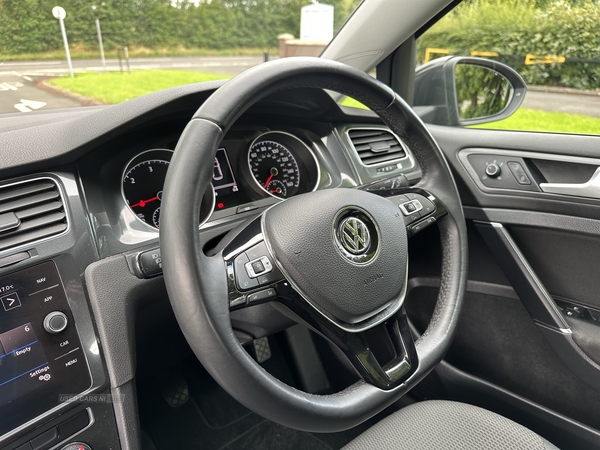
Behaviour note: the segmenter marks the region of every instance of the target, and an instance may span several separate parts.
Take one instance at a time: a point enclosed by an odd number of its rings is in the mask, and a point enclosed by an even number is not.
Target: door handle
[[[539,186],[542,192],[575,196],[600,199],[600,168],[599,166],[590,179],[590,180],[585,183],[572,184],[568,183],[540,183]]]

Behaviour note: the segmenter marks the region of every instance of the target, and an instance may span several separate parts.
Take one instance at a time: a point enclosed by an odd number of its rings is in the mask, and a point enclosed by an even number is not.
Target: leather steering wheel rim
[[[289,58],[266,63],[248,70],[229,81],[203,103],[185,129],[178,143],[167,174],[161,208],[160,240],[164,277],[172,307],[181,328],[194,353],[217,382],[237,400],[260,415],[283,425],[304,431],[331,432],[344,430],[363,422],[394,402],[426,376],[443,358],[453,338],[460,311],[467,278],[467,234],[460,198],[448,165],[441,151],[423,123],[403,100],[389,88],[361,71],[337,62],[316,58]],[[404,383],[390,390],[382,390],[362,380],[341,392],[330,395],[309,394],[290,387],[267,373],[240,345],[232,330],[227,302],[227,278],[222,263],[205,255],[198,227],[199,210],[203,194],[212,179],[214,157],[223,137],[241,114],[262,98],[279,91],[294,88],[318,88],[331,90],[355,98],[369,107],[404,141],[414,154],[423,172],[423,177],[417,186],[434,192],[448,213],[438,221],[442,251],[441,285],[433,317],[426,331],[415,343],[419,363],[417,369]]]

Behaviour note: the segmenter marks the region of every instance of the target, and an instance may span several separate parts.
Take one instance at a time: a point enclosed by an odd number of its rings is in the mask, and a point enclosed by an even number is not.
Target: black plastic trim
[[[563,333],[570,333],[570,329],[552,298],[546,290],[531,267],[514,242],[506,229],[500,223],[489,223],[476,221],[475,225],[479,232],[499,263],[530,315],[537,322]]]

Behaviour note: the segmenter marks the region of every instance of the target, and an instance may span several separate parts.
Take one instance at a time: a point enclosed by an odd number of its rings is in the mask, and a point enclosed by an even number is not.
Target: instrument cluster
[[[213,179],[202,200],[199,222],[200,226],[208,221],[215,210],[223,210],[247,204],[270,196],[281,200],[297,195],[315,190],[319,184],[320,172],[318,161],[309,146],[300,138],[292,134],[280,131],[256,132],[240,131],[226,137],[217,151],[213,164]],[[123,201],[139,220],[156,229],[160,228],[160,213],[164,181],[174,151],[167,148],[154,148],[142,152],[133,157],[123,170],[121,186]],[[253,209],[249,204],[246,210]]]

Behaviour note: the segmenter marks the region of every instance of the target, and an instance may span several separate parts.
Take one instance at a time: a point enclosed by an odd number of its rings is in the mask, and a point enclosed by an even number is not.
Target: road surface
[[[130,68],[134,70],[172,69],[201,71],[231,75],[235,75],[250,67],[260,64],[265,60],[262,56],[248,56],[228,57],[178,57],[156,58],[133,58],[129,60]],[[0,63],[0,71],[15,71],[28,76],[56,76],[68,74],[68,67],[66,61],[17,61]],[[74,72],[95,71],[103,71],[104,69],[99,59],[93,60],[72,60]],[[121,68],[117,59],[106,59],[107,70],[118,72]],[[125,61],[122,65],[125,69]]]
[[[38,109],[63,108],[81,106],[79,102],[54,92],[47,91],[39,88],[34,77],[27,76],[17,72],[0,72],[0,114],[5,113],[28,112]]]
[[[545,111],[558,112],[590,116],[600,118],[600,96],[573,94],[566,93],[544,92],[528,90],[522,105],[522,107]]]
[[[29,112],[36,109],[48,109],[81,106],[80,102],[55,92],[40,88],[36,85],[46,78],[68,75],[68,67],[66,61],[17,61],[0,63],[0,113]],[[131,70],[150,70],[161,69],[192,70],[230,75],[235,75],[247,69],[264,61],[263,57],[183,57],[161,58],[140,58],[130,59],[129,65]],[[93,71],[98,72],[105,70],[99,60],[73,60],[73,68],[76,73]],[[117,59],[108,59],[106,70],[111,71],[120,71],[121,67]],[[125,61],[122,68],[126,69]]]

